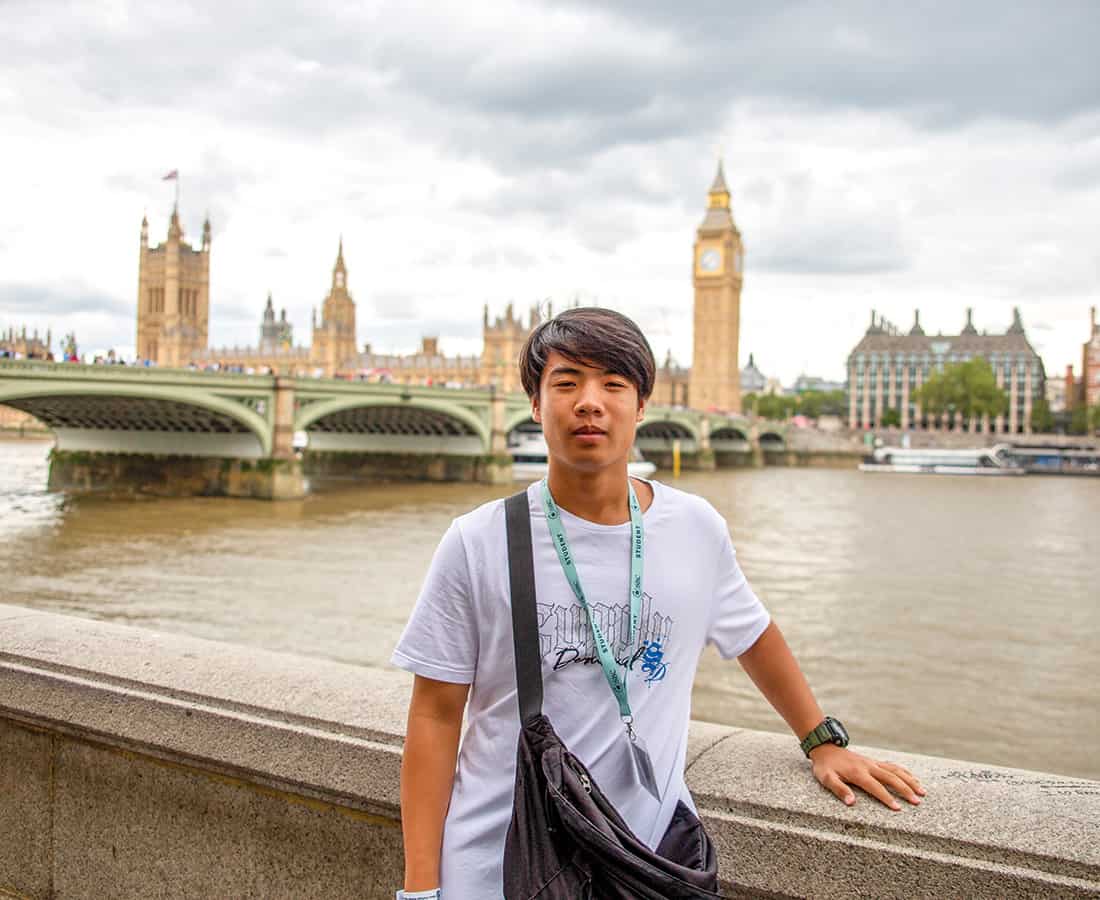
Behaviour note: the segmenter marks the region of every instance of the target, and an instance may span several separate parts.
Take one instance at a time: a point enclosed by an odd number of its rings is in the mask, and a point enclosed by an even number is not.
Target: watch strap
[[[807,758],[813,749],[826,743],[831,743],[844,747],[846,743],[831,727],[832,720],[829,716],[822,721],[800,742],[800,746]]]

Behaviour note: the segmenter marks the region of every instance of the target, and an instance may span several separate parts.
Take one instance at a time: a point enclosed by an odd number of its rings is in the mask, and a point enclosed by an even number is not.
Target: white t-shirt
[[[766,628],[770,618],[738,566],[725,520],[704,499],[653,481],[654,500],[645,512],[644,590],[636,646],[628,649],[630,525],[598,525],[561,510],[561,516],[587,600],[618,660],[633,659],[627,679],[635,729],[647,746],[663,801],[658,804],[646,790],[621,788],[623,728],[616,702],[596,656],[588,620],[564,576],[542,510],[539,482],[528,487],[544,689],[543,709],[563,742],[587,767],[637,836],[655,848],[681,799],[695,809],[683,780],[693,680],[701,650],[711,641],[725,658],[735,657],[749,649]],[[391,660],[396,666],[437,681],[472,684],[452,797],[445,825],[441,862],[443,896],[456,899],[501,897],[504,847],[512,812],[519,716],[515,676],[504,503],[496,499],[455,520],[439,544],[417,602]]]

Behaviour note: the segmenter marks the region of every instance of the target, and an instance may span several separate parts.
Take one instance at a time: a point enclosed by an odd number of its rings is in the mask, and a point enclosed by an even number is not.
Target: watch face
[[[849,736],[842,723],[835,719],[829,718],[828,720],[831,732],[840,740],[839,746],[846,746],[849,742]]]
[[[720,264],[721,258],[719,250],[711,248],[703,251],[700,257],[699,264],[701,270],[710,272],[718,270]]]

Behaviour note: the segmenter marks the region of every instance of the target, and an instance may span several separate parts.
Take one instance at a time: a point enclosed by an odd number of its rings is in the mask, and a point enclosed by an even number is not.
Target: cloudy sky
[[[479,352],[481,305],[596,302],[635,316],[658,352],[691,361],[691,247],[720,149],[747,250],[740,355],[788,382],[802,371],[839,378],[873,308],[907,329],[918,306],[926,330],[957,334],[971,305],[978,328],[1003,332],[1016,305],[1050,373],[1079,358],[1092,304],[1100,304],[1100,3],[853,3],[485,2],[147,3],[0,0],[0,325],[76,332],[82,348],[133,351],[140,220],[147,212],[154,241],[163,239],[173,195],[162,174],[180,169],[183,227],[195,239],[207,212],[213,221],[211,343],[254,344],[267,291],[288,310],[298,343],[309,343],[309,314],[326,293],[339,235],[343,234],[360,340],[384,351],[411,351],[423,335],[438,335],[446,353]]]

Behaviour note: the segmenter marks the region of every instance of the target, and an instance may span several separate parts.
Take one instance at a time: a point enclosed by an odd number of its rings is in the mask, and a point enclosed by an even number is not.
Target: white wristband
[[[437,888],[432,890],[409,892],[399,890],[396,894],[396,900],[441,900],[441,890]]]

